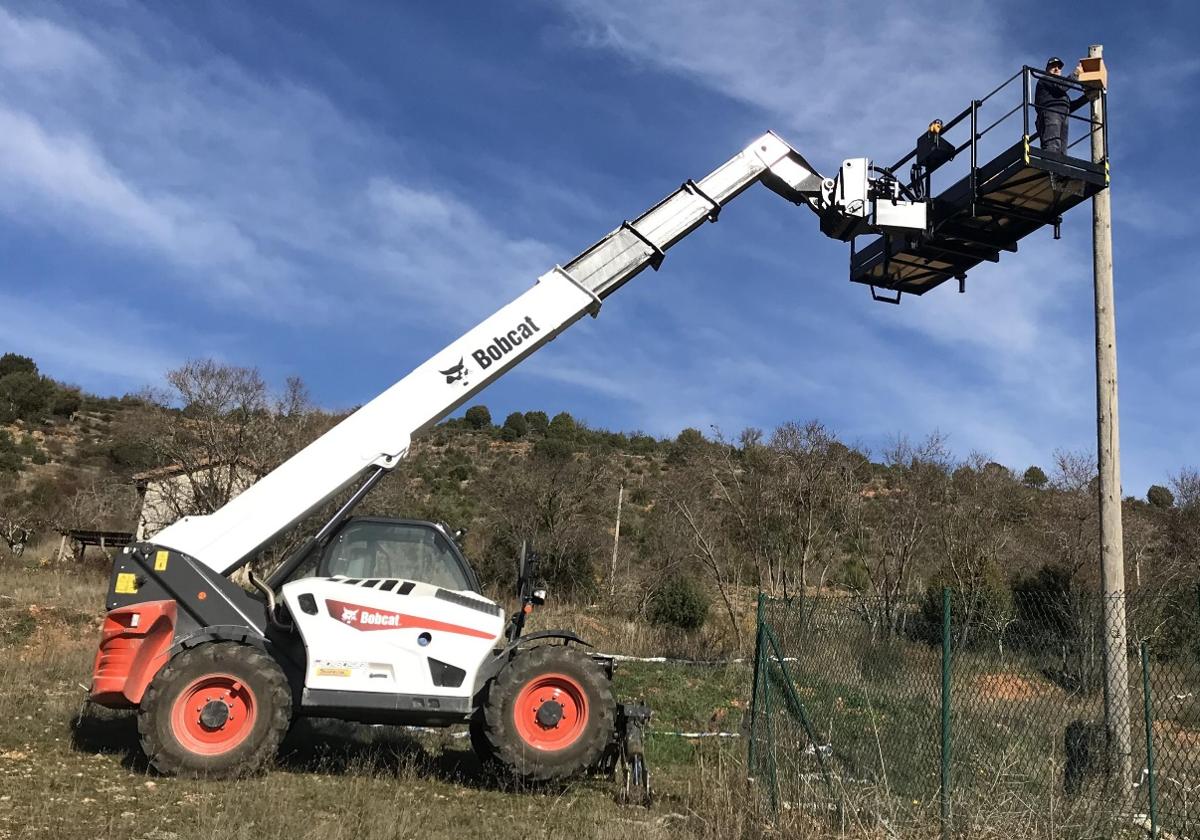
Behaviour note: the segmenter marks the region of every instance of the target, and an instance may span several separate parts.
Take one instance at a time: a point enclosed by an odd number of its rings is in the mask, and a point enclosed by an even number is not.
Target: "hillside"
[[[507,592],[522,541],[537,547],[544,573],[559,602],[608,603],[622,614],[687,628],[706,623],[714,645],[741,646],[748,592],[760,587],[775,594],[830,587],[877,597],[913,599],[950,584],[985,612],[1010,610],[1013,590],[1088,591],[1096,586],[1095,469],[1086,457],[1063,452],[1053,465],[1009,468],[977,455],[956,460],[938,436],[900,442],[884,453],[857,452],[818,422],[787,423],[769,433],[749,429],[735,441],[714,441],[686,428],[672,440],[588,428],[567,413],[517,412],[500,421],[478,404],[427,433],[361,508],[361,512],[436,519],[467,530],[463,545],[488,589]],[[42,377],[31,359],[8,354],[0,358],[0,537],[0,563],[12,563],[18,542],[28,543],[19,563],[51,563],[63,528],[133,529],[138,507],[133,475],[163,465],[243,464],[256,475],[268,471],[340,418],[312,407],[299,380],[275,395],[256,371],[199,361],[167,373],[168,393],[117,397],[92,396]],[[1200,478],[1183,469],[1172,488],[1153,487],[1148,499],[1125,501],[1125,539],[1130,589],[1159,590],[1192,586],[1200,528]],[[215,487],[198,487],[191,512],[211,510],[229,498]],[[618,494],[621,498],[620,539],[613,559]]]

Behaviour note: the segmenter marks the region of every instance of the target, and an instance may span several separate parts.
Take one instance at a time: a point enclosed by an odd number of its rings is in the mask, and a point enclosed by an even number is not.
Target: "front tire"
[[[520,652],[503,668],[489,687],[483,709],[483,726],[480,733],[495,760],[521,778],[538,782],[564,779],[596,766],[613,735],[615,705],[609,681],[589,657],[566,646],[544,646]]]
[[[472,717],[469,723],[469,738],[473,751],[479,760],[482,767],[486,770],[495,766],[496,762],[496,757],[486,734],[486,722],[483,710],[479,709]]]
[[[274,758],[290,722],[292,706],[291,690],[279,665],[260,648],[231,642],[207,643],[178,653],[156,674],[140,704],[138,722],[141,745],[152,766],[164,774],[191,777],[234,778],[258,772]]]

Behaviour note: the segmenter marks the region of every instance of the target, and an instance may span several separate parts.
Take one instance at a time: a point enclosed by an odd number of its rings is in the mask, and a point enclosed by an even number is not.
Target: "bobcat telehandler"
[[[585,642],[567,629],[523,634],[524,615],[544,597],[525,570],[516,615],[507,622],[501,606],[486,598],[452,534],[436,523],[350,516],[373,486],[408,453],[411,437],[434,425],[585,314],[598,315],[603,300],[648,266],[658,269],[666,250],[707,221],[715,222],[724,205],[756,182],[818,214],[823,233],[845,242],[862,233],[920,234],[927,226],[926,202],[905,200],[894,178],[865,159],[845,160],[836,178],[824,179],[779,136],[767,132],[702,180],[689,181],[637,219],[623,224],[567,264],[550,269],[537,283],[214,513],[183,518],[145,542],[128,546],[115,560],[89,697],[95,704],[137,710],[141,745],[152,766],[165,773],[229,778],[257,770],[272,759],[291,722],[301,715],[422,726],[469,725],[472,745],[482,758],[528,780],[554,780],[594,768],[604,760],[626,767],[626,784],[649,795],[640,737],[650,713],[644,706],[614,703],[611,662],[584,653]],[[249,593],[228,577],[307,516],[349,493],[334,515]]]

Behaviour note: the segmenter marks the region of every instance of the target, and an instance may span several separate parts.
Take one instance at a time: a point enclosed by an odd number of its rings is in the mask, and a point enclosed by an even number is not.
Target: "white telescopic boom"
[[[224,575],[238,567],[282,532],[356,482],[373,466],[391,469],[406,455],[412,436],[438,422],[583,315],[597,315],[602,300],[649,265],[656,268],[666,250],[708,220],[715,221],[722,206],[758,180],[790,201],[807,204],[818,213],[841,211],[829,203],[832,182],[825,182],[807,162],[777,135],[768,132],[698,183],[692,180],[637,219],[618,228],[570,262],[541,276],[536,285],[455,341],[217,511],[209,515],[185,517],[154,536],[155,545],[185,553]]]

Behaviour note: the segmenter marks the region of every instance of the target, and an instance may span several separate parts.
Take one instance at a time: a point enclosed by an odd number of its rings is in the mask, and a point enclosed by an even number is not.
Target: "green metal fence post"
[[[785,690],[784,699],[793,715],[800,723],[813,748],[822,775],[827,785],[832,793],[832,780],[820,749],[817,735],[808,717],[784,657],[782,649],[772,629],[768,627],[764,630],[765,643],[770,645],[779,664],[779,674]]]
[[[950,707],[951,694],[951,588],[943,588],[942,645],[941,731],[941,746],[940,757],[941,785],[940,796],[942,831],[943,838],[949,838],[951,825],[950,779],[951,723]]]
[[[1142,641],[1140,647],[1143,683],[1145,729],[1148,783],[1149,812],[1150,816],[1150,834],[1151,840],[1158,840],[1158,823],[1156,777],[1153,737],[1153,717],[1149,670],[1148,648],[1146,642]]]
[[[767,764],[769,776],[772,813],[778,816],[780,792],[778,783],[776,745],[775,739],[774,724],[771,713],[770,661],[764,661],[763,702],[764,725],[766,734]],[[764,636],[769,630],[764,627]]]
[[[756,619],[755,648],[752,681],[752,694],[750,712],[750,741],[748,746],[747,767],[752,774],[757,772],[757,747],[756,743],[758,732],[759,706],[761,699],[759,695],[762,663],[764,651],[763,638],[763,633],[765,609],[765,594],[759,591],[756,613]]]

